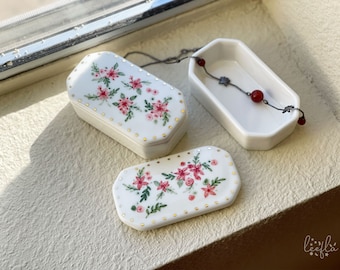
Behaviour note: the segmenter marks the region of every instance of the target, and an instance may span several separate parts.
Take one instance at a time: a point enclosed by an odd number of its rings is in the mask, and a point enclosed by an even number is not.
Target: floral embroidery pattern
[[[150,82],[146,81],[141,81],[141,79],[140,78],[134,79],[133,76],[130,76],[129,79],[129,83],[123,82],[122,83],[127,87],[133,90],[136,90],[137,94],[141,95],[142,94],[142,90],[143,84],[150,84]]]
[[[105,67],[104,68],[100,68],[96,65],[98,64],[93,63],[91,67],[91,74],[94,78],[93,80],[98,82],[99,83],[103,83],[108,89],[111,81],[112,80],[114,80],[120,77],[121,76],[125,76],[125,74],[118,69],[118,63],[116,63],[113,67],[109,68]]]
[[[145,92],[150,95],[150,98],[145,98],[137,103],[138,99],[142,94],[145,85],[150,85],[151,83],[129,75],[129,82],[118,81],[120,77],[126,76],[124,72],[120,71],[118,63],[115,63],[111,68],[107,67],[101,68],[94,62],[91,67],[91,74],[93,78],[92,80],[98,83],[97,89],[95,94],[91,94],[83,95],[88,99],[93,101],[97,100],[101,101],[100,106],[104,101],[109,106],[113,105],[118,108],[119,112],[125,116],[125,123],[135,117],[134,113],[138,111],[143,113],[143,109],[147,119],[154,122],[157,125],[160,121],[164,127],[169,122],[171,117],[169,107],[168,109],[169,102],[173,99],[170,97],[166,97],[162,100],[154,98],[159,94],[159,90],[146,87]],[[132,95],[127,96],[127,92],[122,93],[122,89],[127,88],[133,90]],[[115,80],[115,86],[119,83],[123,86],[121,87],[110,88],[111,83]],[[112,99],[116,99],[111,103],[107,102]],[[144,105],[144,108],[139,108]]]
[[[141,111],[141,110],[138,106],[134,105],[134,103],[133,101],[138,97],[136,96],[127,97],[122,93],[121,92],[120,98],[117,102],[111,103],[115,106],[118,107],[118,108],[122,114],[127,116],[125,119],[126,122],[134,116],[134,114],[132,110],[136,110]]]
[[[98,100],[107,101],[108,99],[113,97],[119,90],[119,88],[114,89],[109,91],[107,88],[103,88],[102,86],[98,86],[97,90],[97,94],[96,95],[92,94],[94,95],[89,94],[84,96],[90,100]]]
[[[161,173],[160,179],[154,180],[150,172],[145,172],[145,167],[138,170],[136,175],[129,185],[124,184],[127,191],[134,192],[137,196],[137,202],[131,206],[131,210],[141,214],[144,214],[146,218],[150,215],[159,212],[168,205],[161,200],[166,196],[176,196],[180,190],[183,193],[188,193],[188,201],[194,201],[199,194],[205,198],[217,195],[217,186],[227,179],[216,177],[213,179],[204,178],[206,171],[212,172],[214,166],[218,165],[218,161],[214,159],[203,162],[200,161],[200,153],[197,153],[191,161],[185,162],[184,161],[180,162],[179,166],[175,171],[166,173],[165,172]],[[154,194],[154,198],[155,204],[149,204],[149,198]]]
[[[173,98],[169,97],[164,99],[162,103],[160,100],[151,103],[146,100],[145,101],[145,112],[149,112],[146,116],[148,120],[153,120],[156,124],[159,117],[160,118],[161,118],[163,122],[163,126],[165,126],[168,121],[169,123],[170,116],[169,111],[167,107],[168,106],[168,102]]]

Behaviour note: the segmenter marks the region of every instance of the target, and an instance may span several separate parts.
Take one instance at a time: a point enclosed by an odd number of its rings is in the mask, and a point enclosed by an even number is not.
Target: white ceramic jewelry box
[[[67,79],[67,87],[71,103],[79,117],[128,148],[145,159],[157,158],[168,154],[183,136],[187,128],[187,110],[182,92],[125,59],[111,52],[99,52],[88,55],[76,66]]]
[[[127,168],[121,171],[114,183],[112,189],[114,200],[118,215],[122,222],[135,229],[140,230],[150,230],[187,219],[223,208],[227,207],[233,203],[240,189],[241,183],[238,172],[232,158],[228,152],[219,148],[212,146],[204,146]]]
[[[191,92],[197,99],[220,123],[239,143],[243,147],[250,150],[269,150],[292,133],[295,127],[300,113],[296,110],[284,113],[262,103],[253,103],[248,96],[231,86],[227,87],[218,83],[215,79],[208,75],[201,66],[197,65],[195,58],[191,58],[189,65],[189,77]],[[241,41],[232,39],[216,39],[205,46],[195,53],[192,57],[200,57],[205,59],[206,63],[206,69],[212,74],[217,77],[226,76],[235,84],[246,91],[252,91],[259,88],[264,94],[266,100],[271,104],[277,107],[283,108],[289,104],[298,109],[300,100],[297,94],[290,88],[262,61]]]

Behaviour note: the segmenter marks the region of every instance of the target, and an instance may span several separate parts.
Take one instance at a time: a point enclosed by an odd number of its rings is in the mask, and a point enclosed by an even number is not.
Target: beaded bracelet
[[[264,100],[264,95],[262,91],[258,89],[253,90],[252,92],[248,92],[244,90],[235,84],[231,82],[229,78],[224,76],[218,77],[214,76],[208,71],[206,67],[206,62],[204,58],[191,56],[184,56],[188,54],[188,53],[195,52],[201,48],[196,48],[192,49],[182,49],[179,55],[174,57],[169,57],[165,59],[160,59],[153,56],[147,53],[139,51],[133,51],[128,53],[123,57],[125,58],[133,54],[140,54],[148,57],[154,61],[140,66],[143,67],[161,63],[168,64],[180,63],[182,60],[186,59],[191,58],[195,59],[197,64],[204,69],[204,72],[210,77],[218,81],[218,83],[227,87],[229,85],[234,87],[244,94],[250,97],[253,102],[258,103],[262,102],[267,105],[277,110],[282,111],[282,113],[290,112],[296,110],[298,110],[301,114],[297,122],[300,125],[304,125],[306,122],[305,116],[303,111],[299,108],[294,107],[293,105],[289,105],[283,108],[279,108],[271,104],[265,99]]]
[[[282,111],[282,113],[290,112],[296,110],[297,110],[302,114],[299,118],[298,120],[298,124],[303,125],[306,123],[306,118],[305,120],[304,112],[299,108],[294,107],[293,105],[289,105],[283,108],[279,108],[271,104],[265,99],[264,100],[264,95],[262,91],[258,89],[256,89],[251,92],[247,92],[242,89],[238,86],[232,83],[230,79],[228,77],[222,76],[218,78],[210,73],[208,71],[206,67],[206,62],[203,58],[199,57],[190,57],[195,59],[197,64],[202,67],[207,75],[214,79],[218,81],[218,83],[227,87],[229,85],[234,87],[244,94],[250,97],[253,102],[258,103],[262,102],[267,105],[277,110]]]

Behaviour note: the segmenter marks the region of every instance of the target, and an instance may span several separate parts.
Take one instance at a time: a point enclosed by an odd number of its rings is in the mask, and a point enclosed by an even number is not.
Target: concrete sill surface
[[[184,61],[179,64],[150,66],[147,70],[181,90],[188,104],[189,120],[188,132],[174,149],[173,154],[205,145],[213,145],[226,150],[231,154],[240,174],[242,185],[240,193],[232,206],[215,212],[148,232],[139,232],[123,224],[117,216],[111,192],[112,185],[119,172],[127,167],[142,163],[143,159],[78,118],[69,102],[65,81],[73,64],[66,65],[64,72],[0,97],[0,269],[153,269],[161,267],[169,270],[173,262],[177,269],[203,269],[209,266],[202,261],[210,262],[209,268],[251,269],[258,262],[265,269],[275,264],[275,269],[283,269],[287,266],[304,265],[335,267],[339,262],[340,250],[331,253],[328,258],[321,259],[304,252],[305,236],[310,235],[321,241],[330,234],[333,242],[340,244],[338,211],[340,178],[339,141],[340,128],[337,119],[318,88],[305,76],[294,59],[293,54],[285,36],[271,18],[265,7],[260,1],[239,1],[214,3],[197,11],[193,11],[82,53],[77,56],[80,60],[85,54],[95,51],[108,50],[123,56],[126,52],[138,50],[150,53],[161,58],[177,55],[181,48],[200,47],[219,37],[241,39],[284,81],[300,96],[302,109],[306,112],[307,124],[302,127],[298,126],[288,138],[269,151],[248,151],[242,148],[190,93],[187,79],[188,63]],[[149,60],[141,56],[129,59],[140,66]],[[276,258],[274,264],[270,261],[270,257]],[[236,262],[246,258],[246,262]]]

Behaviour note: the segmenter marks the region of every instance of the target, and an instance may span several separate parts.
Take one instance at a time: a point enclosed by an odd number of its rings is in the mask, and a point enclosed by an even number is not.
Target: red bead
[[[255,90],[250,94],[252,95],[250,95],[253,102],[258,103],[262,101],[264,97],[264,96],[263,92],[260,90]]]
[[[196,61],[199,66],[204,67],[205,65],[205,60],[202,58],[197,58],[197,60]]]
[[[298,124],[300,125],[304,125],[306,122],[306,120],[304,116],[301,116],[298,120]]]

